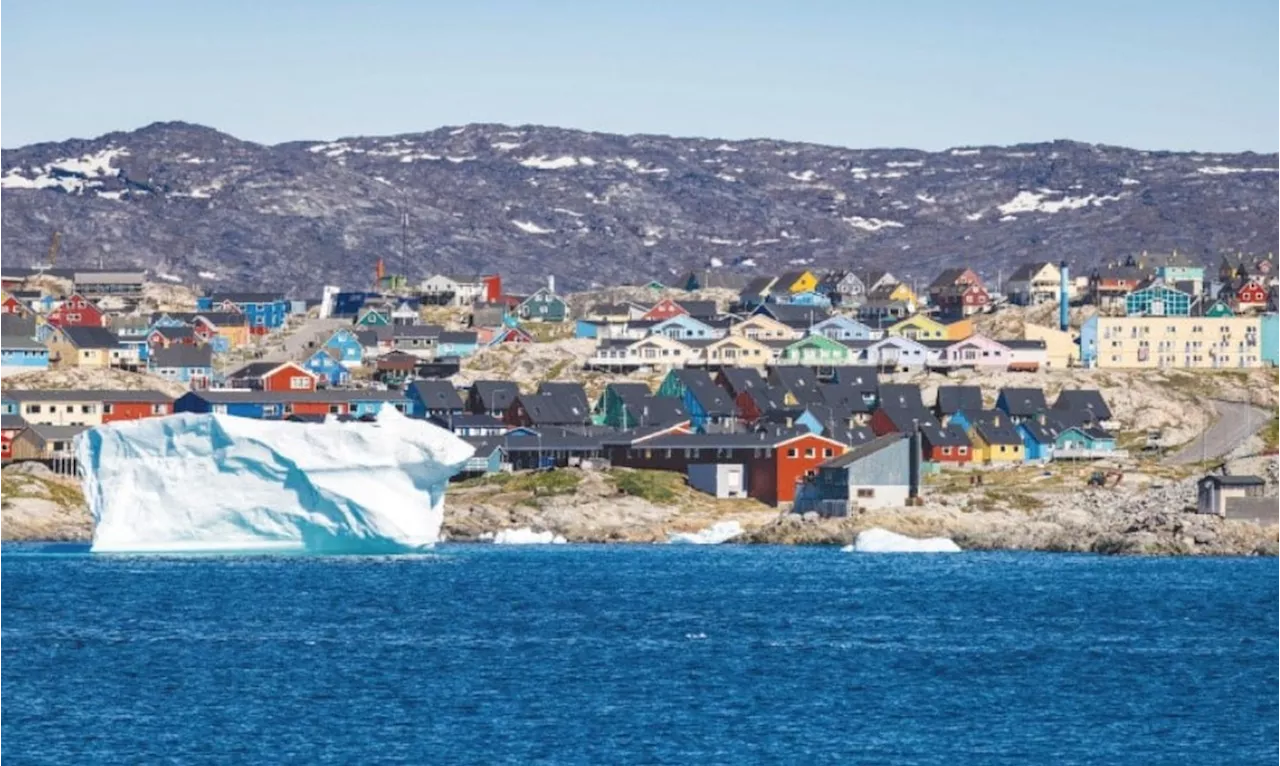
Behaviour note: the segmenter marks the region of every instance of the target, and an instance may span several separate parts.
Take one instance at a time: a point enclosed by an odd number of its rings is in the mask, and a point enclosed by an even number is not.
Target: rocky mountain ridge
[[[4,150],[0,158],[2,241],[9,265],[42,263],[53,231],[63,234],[59,265],[142,265],[158,274],[219,288],[281,285],[295,295],[313,294],[325,283],[355,288],[370,284],[377,259],[410,276],[498,270],[518,289],[554,276],[562,289],[675,278],[691,269],[718,268],[754,273],[804,267],[885,268],[925,282],[945,264],[967,263],[994,279],[1028,260],[1067,260],[1080,267],[1134,253],[1178,250],[1209,261],[1224,251],[1271,251],[1278,233],[1278,155],[1147,151],[1063,141],[1007,147],[961,147],[939,152],[898,149],[857,150],[772,140],[729,141],[642,135],[623,136],[535,126],[470,125],[415,134],[264,146],[187,123],[158,123],[130,132]]]

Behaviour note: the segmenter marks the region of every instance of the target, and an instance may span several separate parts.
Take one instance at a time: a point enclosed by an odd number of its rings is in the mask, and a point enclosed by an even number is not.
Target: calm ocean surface
[[[1275,764],[1277,760],[1277,561],[1161,559],[1022,554],[875,556],[812,548],[724,547],[557,547],[445,546],[430,556],[406,558],[109,558],[58,545],[3,547],[3,755],[12,764],[261,763],[700,763],[1105,764]]]

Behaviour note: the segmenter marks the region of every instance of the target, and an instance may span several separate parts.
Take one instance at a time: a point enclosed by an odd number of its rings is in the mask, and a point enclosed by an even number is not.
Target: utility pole
[[[402,217],[401,224],[402,228],[401,247],[401,274],[407,286],[408,276],[407,245],[409,218],[409,214],[406,208],[402,212]]]

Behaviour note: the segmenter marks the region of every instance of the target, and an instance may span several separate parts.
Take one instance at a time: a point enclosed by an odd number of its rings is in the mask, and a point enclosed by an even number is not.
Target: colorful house
[[[789,271],[780,275],[772,287],[773,293],[788,293],[792,295],[803,293],[811,293],[816,291],[819,281],[815,274],[808,270]]]
[[[494,335],[488,345],[492,346],[511,343],[520,344],[533,343],[534,339],[529,332],[517,326],[507,326],[499,329]]]
[[[386,308],[369,306],[362,309],[358,316],[355,324],[360,327],[387,327],[392,325],[390,310]]]
[[[282,293],[265,293],[229,292],[227,293],[211,293],[197,299],[197,310],[201,312],[216,310],[227,311],[236,311],[243,315],[251,335],[263,335],[279,329],[285,325],[290,309],[290,303]]]
[[[1116,453],[1116,441],[1114,435],[1100,426],[1074,425],[1062,429],[1055,439],[1054,453],[1055,459],[1092,459],[1110,457]]]
[[[348,368],[359,367],[363,360],[363,346],[358,338],[349,328],[339,328],[323,342],[322,348],[328,351],[343,366]]]
[[[478,342],[477,333],[473,331],[442,331],[438,337],[436,347],[436,357],[455,357],[462,358],[474,354],[478,348]]]
[[[664,298],[656,303],[643,314],[640,319],[646,321],[659,321],[668,319],[680,315],[684,315],[688,313],[686,309],[673,299],[669,298]]]
[[[730,394],[715,383],[710,373],[699,369],[673,369],[665,376],[656,393],[658,397],[679,398],[694,430],[704,430],[708,424],[721,424],[732,422],[736,416],[736,407]]]
[[[1024,457],[1027,462],[1048,462],[1053,460],[1057,439],[1061,431],[1061,425],[1044,416],[1026,420],[1016,426],[1018,434],[1022,437],[1024,449]]]
[[[1261,278],[1252,277],[1242,281],[1233,288],[1232,298],[1236,314],[1262,311],[1267,308],[1267,288],[1265,283]]]
[[[274,392],[290,392],[315,391],[318,377],[297,362],[287,361],[282,363],[276,362],[255,362],[244,366],[227,376],[227,383],[232,387]]]
[[[206,387],[213,378],[212,348],[208,346],[175,345],[165,348],[156,348],[149,355],[147,362],[148,371],[157,376],[186,383],[192,387]]]
[[[1006,346],[981,334],[975,334],[963,340],[951,344],[942,349],[940,361],[943,366],[957,368],[976,368],[1007,369],[1011,360],[1011,354]]]
[[[809,330],[810,334],[821,335],[836,341],[864,341],[877,339],[882,336],[880,331],[874,330],[867,325],[851,317],[840,314],[836,314],[812,326]]]
[[[887,335],[907,338],[920,341],[947,340],[948,331],[946,325],[926,315],[914,315],[889,326],[885,331]]]
[[[816,291],[811,290],[792,293],[783,296],[779,298],[779,302],[784,304],[825,308],[830,308],[832,304],[831,299],[826,295]]]
[[[709,340],[722,337],[727,333],[723,328],[716,328],[687,314],[679,314],[670,318],[660,321],[649,328],[649,334],[660,335],[681,341],[692,340]]]
[[[317,377],[318,382],[331,387],[342,386],[349,382],[351,375],[349,370],[336,356],[338,350],[327,348],[319,348],[304,360],[302,366]]]
[[[701,349],[701,361],[710,367],[716,368],[728,366],[743,366],[755,368],[763,367],[772,362],[773,350],[763,342],[747,336],[731,335],[716,340]]]
[[[1145,282],[1124,297],[1126,315],[1135,316],[1189,316],[1194,296],[1157,278]]]
[[[987,417],[976,418],[974,423],[969,427],[968,434],[971,441],[974,460],[988,464],[1010,464],[1023,462],[1025,458],[1024,443],[1013,422],[1004,413],[990,413]]]
[[[78,326],[65,326],[54,330],[47,343],[50,362],[54,367],[60,369],[72,367],[87,368],[129,368],[138,366],[139,362],[136,348],[126,348],[112,332],[104,327]]]
[[[850,348],[839,342],[819,334],[810,335],[793,342],[782,350],[778,362],[785,364],[794,364],[823,366],[844,365],[849,362]]]
[[[887,337],[870,344],[863,352],[863,360],[865,364],[888,371],[908,371],[921,369],[926,366],[930,357],[930,349],[918,342],[905,337]]]
[[[796,340],[803,336],[803,332],[768,316],[761,314],[756,314],[729,328],[729,334],[748,338],[760,341],[783,340]]]
[[[1277,314],[1273,312],[1263,315],[1260,319],[1260,350],[1263,363],[1275,367],[1280,365],[1280,327],[1278,327]]]
[[[552,292],[549,288],[543,287],[534,292],[516,307],[516,312],[521,319],[557,323],[565,321],[568,317],[568,307],[564,300]]]
[[[74,293],[48,315],[47,320],[54,327],[89,327],[102,328],[106,323],[104,314],[94,303],[78,293]]]
[[[275,420],[291,418],[322,418],[330,416],[345,416],[356,418],[375,415],[385,406],[391,406],[407,415],[415,415],[412,402],[398,391],[328,389],[319,391],[207,390],[188,392],[174,403],[175,412],[217,413],[249,418]]]
[[[34,370],[46,370],[49,366],[49,349],[44,345],[30,338],[22,337],[3,337],[0,347],[0,367],[3,367],[6,373],[12,372]]]

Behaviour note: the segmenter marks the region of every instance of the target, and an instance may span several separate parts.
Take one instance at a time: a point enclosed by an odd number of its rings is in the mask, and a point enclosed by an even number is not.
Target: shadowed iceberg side
[[[374,423],[261,421],[220,414],[187,414],[108,424],[88,430],[76,439],[85,497],[94,521],[93,552],[173,552],[275,550],[315,553],[382,553],[418,550],[439,540],[446,483],[472,455],[475,449],[448,431],[385,406]]]

